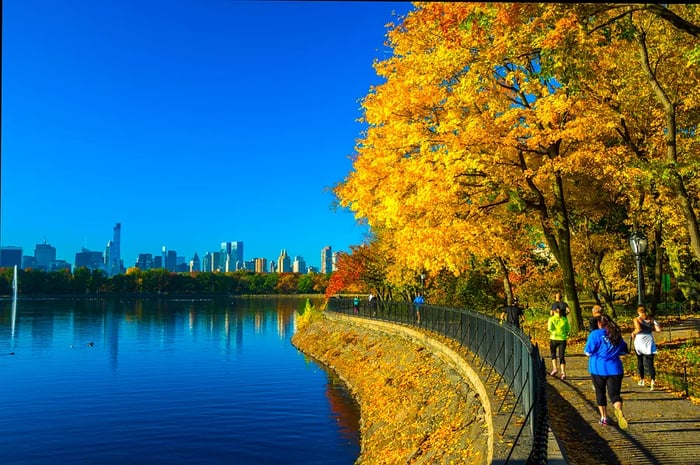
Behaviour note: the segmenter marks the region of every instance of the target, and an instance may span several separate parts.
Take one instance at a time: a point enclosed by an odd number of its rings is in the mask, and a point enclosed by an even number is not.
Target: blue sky
[[[2,246],[22,246],[26,255],[33,255],[35,245],[45,241],[57,248],[57,258],[72,262],[79,249],[103,250],[117,221],[122,224],[122,257],[126,266],[133,266],[139,252],[157,254],[163,245],[188,259],[217,249],[222,241],[244,241],[245,259],[260,257],[275,259],[284,248],[290,256],[302,255],[309,266],[320,266],[320,249],[327,245],[338,251],[363,242],[367,229],[358,225],[350,212],[333,210],[333,197],[327,190],[349,174],[355,142],[363,130],[359,101],[379,80],[372,67],[373,60],[387,58],[386,24],[413,8],[409,2],[318,2],[195,0],[4,0],[2,54]]]

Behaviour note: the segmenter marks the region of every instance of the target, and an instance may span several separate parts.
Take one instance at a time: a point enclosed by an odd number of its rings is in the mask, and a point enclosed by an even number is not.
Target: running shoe
[[[609,424],[608,419],[606,418],[602,418],[599,420],[599,424],[604,426],[608,426]]]
[[[617,408],[615,408],[615,413],[620,429],[625,430],[629,429],[628,428],[628,423],[621,410]]]
[[[645,380],[641,379],[643,380],[641,380],[638,382],[638,386],[645,386]]]
[[[653,391],[655,388],[655,380],[651,380],[650,386],[650,390]]]

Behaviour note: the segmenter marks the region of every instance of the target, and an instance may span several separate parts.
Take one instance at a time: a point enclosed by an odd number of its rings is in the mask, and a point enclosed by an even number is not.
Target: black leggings
[[[596,393],[596,401],[598,406],[607,406],[606,391],[612,403],[621,402],[623,401],[620,395],[622,382],[624,374],[614,375],[591,375],[591,376]]]
[[[567,340],[550,340],[550,349],[551,359],[555,361],[558,357],[560,364],[565,364],[565,353]]]
[[[639,376],[644,379],[646,373],[651,380],[655,380],[654,354],[647,355],[641,354],[637,354],[637,365]]]

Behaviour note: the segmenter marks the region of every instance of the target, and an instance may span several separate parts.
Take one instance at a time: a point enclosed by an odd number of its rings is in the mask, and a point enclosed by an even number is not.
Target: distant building
[[[184,256],[177,256],[176,258],[174,271],[177,272],[181,273],[188,272],[189,270],[189,264]]]
[[[109,277],[114,276],[123,272],[123,268],[121,258],[121,224],[117,223],[113,229],[113,239],[108,242],[105,252],[105,258],[106,270]]]
[[[0,247],[0,267],[7,267],[11,268],[15,266],[21,267],[22,263],[22,247],[8,246],[6,247]]]
[[[153,257],[153,268],[155,269],[159,269],[163,268],[163,261],[162,256],[157,256]]]
[[[244,269],[247,271],[253,272],[255,271],[256,263],[255,259],[253,259],[244,262]]]
[[[97,270],[104,269],[104,258],[102,253],[98,251],[91,251],[83,247],[81,251],[75,254],[75,269],[84,267],[90,270]]]
[[[141,270],[149,270],[154,268],[154,264],[153,255],[149,253],[143,253],[138,255],[138,257],[135,266]]]
[[[333,269],[333,255],[331,246],[325,246],[321,251],[321,273],[326,274],[331,273]]]
[[[64,260],[55,260],[50,262],[49,266],[47,271],[52,272],[63,270],[71,270],[71,264],[67,262]]]
[[[173,272],[176,271],[177,261],[177,252],[173,250],[168,250],[166,255],[165,268],[169,271]]]
[[[267,264],[267,259],[263,258],[256,258],[254,259],[255,263],[255,269],[254,271],[258,273],[264,273],[266,272]]]
[[[22,269],[35,269],[36,267],[36,258],[33,256],[23,256],[22,259],[22,266],[21,264]]]
[[[242,268],[244,263],[244,243],[241,241],[233,241],[231,247],[231,254],[234,259],[235,265],[235,270],[238,270]]]
[[[203,256],[202,263],[202,271],[207,272],[221,272],[225,270],[221,265],[222,260],[221,256],[222,256],[221,252],[208,252]]]
[[[212,266],[211,262],[212,258],[211,253],[208,252],[203,255],[202,260],[202,271],[205,272],[211,272],[212,270]]]
[[[40,244],[36,244],[34,254],[36,261],[36,269],[44,271],[51,271],[51,262],[54,262],[56,259],[56,248],[46,243]]]
[[[201,271],[201,265],[200,260],[197,254],[198,253],[195,253],[193,258],[189,263],[189,271],[192,272],[197,272]]]
[[[280,254],[277,261],[277,265],[276,269],[278,273],[287,273],[292,271],[291,260],[287,253],[286,249],[283,249]]]
[[[243,249],[243,242],[239,241],[234,241],[230,242],[221,242],[220,257],[220,270],[226,272],[231,272],[236,271],[241,267],[244,262]]]
[[[304,274],[307,273],[307,267],[303,257],[299,256],[295,256],[292,265],[292,271],[295,273],[300,273]]]

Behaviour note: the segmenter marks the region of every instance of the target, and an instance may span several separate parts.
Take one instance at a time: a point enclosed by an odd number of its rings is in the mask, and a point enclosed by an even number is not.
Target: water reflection
[[[317,365],[308,362],[289,342],[295,328],[296,313],[304,308],[305,299],[269,299],[254,298],[229,300],[108,300],[70,299],[20,300],[15,308],[9,301],[0,301],[0,353],[8,354],[12,347],[17,356],[0,359],[0,395],[5,399],[4,418],[24,418],[21,423],[0,420],[0,456],[20,457],[15,463],[134,463],[134,457],[161,457],[160,463],[223,463],[221,457],[237,456],[236,463],[288,463],[351,464],[359,452],[359,410],[340,380]],[[41,443],[51,443],[51,457],[39,457]],[[198,441],[172,441],[176,438],[194,438]],[[105,461],[106,452],[113,459]],[[279,450],[286,452],[280,460]]]

